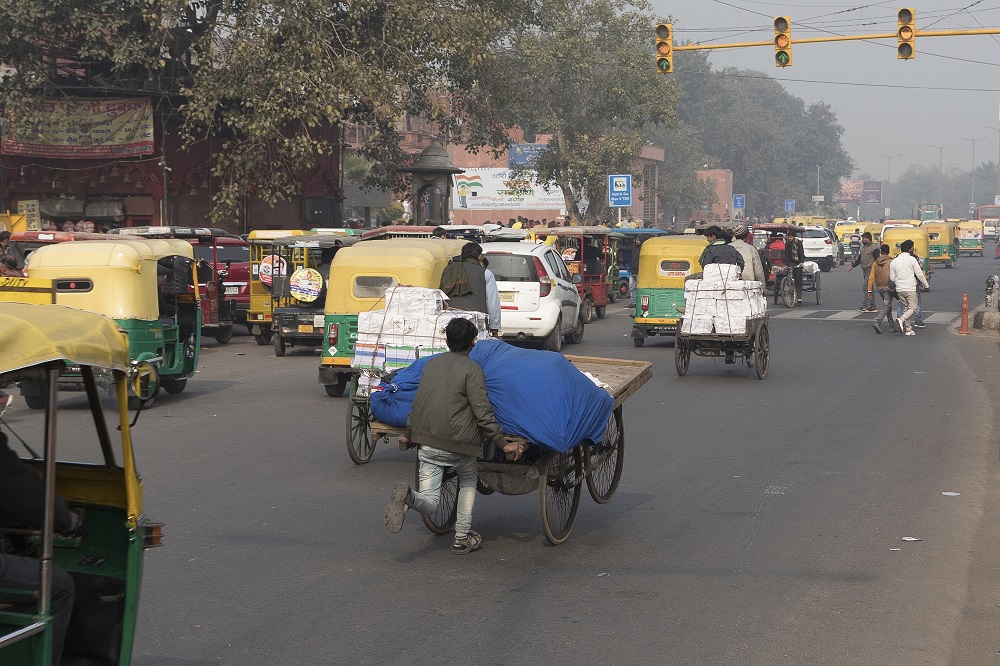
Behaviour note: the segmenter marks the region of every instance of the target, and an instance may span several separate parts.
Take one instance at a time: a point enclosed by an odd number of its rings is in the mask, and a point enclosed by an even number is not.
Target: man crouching
[[[471,530],[472,514],[477,488],[477,457],[485,457],[490,447],[504,448],[505,440],[488,398],[484,375],[480,366],[469,358],[478,333],[476,326],[467,319],[453,319],[445,328],[449,351],[427,360],[407,422],[405,433],[398,438],[401,444],[412,442],[419,446],[419,491],[414,493],[407,484],[396,485],[385,513],[385,523],[390,532],[397,533],[401,530],[407,508],[412,508],[425,515],[432,515],[439,506],[443,475],[448,468],[455,468],[459,482],[455,535],[452,550],[453,554],[466,554],[481,548],[481,536]]]

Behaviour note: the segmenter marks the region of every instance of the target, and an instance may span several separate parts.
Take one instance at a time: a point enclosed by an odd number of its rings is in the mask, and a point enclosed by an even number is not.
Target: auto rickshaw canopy
[[[78,365],[89,365],[127,372],[129,368],[129,348],[126,333],[112,320],[102,315],[58,305],[48,305],[6,302],[0,302],[0,385],[14,379],[19,371],[52,362],[63,361]]]
[[[699,262],[701,255],[708,244],[707,238],[700,235],[681,235],[655,237],[646,240],[640,248],[639,267],[636,284],[637,288],[653,288],[658,287],[683,288],[684,280],[687,276],[702,270]]]

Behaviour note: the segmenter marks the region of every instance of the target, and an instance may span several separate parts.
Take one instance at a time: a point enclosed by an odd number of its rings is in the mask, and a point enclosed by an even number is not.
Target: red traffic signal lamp
[[[672,24],[668,23],[661,23],[656,25],[655,32],[656,66],[658,72],[662,74],[669,73],[673,73],[673,31]]]
[[[792,57],[791,48],[792,44],[790,30],[790,19],[786,16],[780,16],[774,18],[774,29],[775,65],[778,67],[786,67],[792,65]]]
[[[908,60],[914,58],[915,16],[913,8],[900,8],[897,13],[898,23],[898,28],[897,35],[898,39],[897,48],[897,59]]]

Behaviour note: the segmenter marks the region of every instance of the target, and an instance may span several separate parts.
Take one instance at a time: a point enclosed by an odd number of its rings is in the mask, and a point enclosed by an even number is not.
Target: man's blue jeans
[[[442,481],[446,468],[454,468],[458,476],[459,486],[455,529],[456,533],[467,533],[472,527],[472,514],[477,488],[478,477],[477,460],[475,456],[455,453],[420,445],[418,454],[419,466],[419,490],[413,494],[413,501],[411,508],[425,515],[433,514],[439,507]]]

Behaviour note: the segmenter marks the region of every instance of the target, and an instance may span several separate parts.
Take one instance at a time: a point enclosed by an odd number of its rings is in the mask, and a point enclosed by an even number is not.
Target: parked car
[[[579,343],[583,339],[584,325],[581,301],[576,285],[582,278],[578,275],[571,276],[561,257],[551,246],[526,242],[496,242],[483,245],[483,252],[496,279],[502,308],[500,338],[510,341],[540,341],[546,350],[561,351],[562,342]]]

